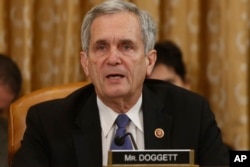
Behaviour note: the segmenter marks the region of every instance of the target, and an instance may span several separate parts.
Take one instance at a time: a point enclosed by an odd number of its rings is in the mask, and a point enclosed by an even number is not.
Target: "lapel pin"
[[[155,129],[154,133],[157,138],[163,138],[164,136],[164,130],[160,128],[156,128],[158,129]]]

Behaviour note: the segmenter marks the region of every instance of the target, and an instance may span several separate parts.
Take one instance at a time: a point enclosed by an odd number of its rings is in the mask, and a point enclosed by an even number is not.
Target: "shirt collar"
[[[110,132],[115,121],[118,115],[118,114],[102,102],[101,100],[97,95],[97,104],[99,111],[100,118],[101,124],[102,129],[104,136],[107,136],[109,132]],[[136,103],[126,114],[137,128],[143,132],[143,121],[140,113],[143,111],[141,111],[142,99],[142,95],[141,95]]]

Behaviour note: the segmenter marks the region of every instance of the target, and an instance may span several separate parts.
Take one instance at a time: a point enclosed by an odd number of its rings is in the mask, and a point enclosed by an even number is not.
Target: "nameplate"
[[[185,150],[181,149],[182,150],[115,150],[109,151],[109,155],[108,162],[109,165],[124,164],[194,164],[194,150],[184,149]]]

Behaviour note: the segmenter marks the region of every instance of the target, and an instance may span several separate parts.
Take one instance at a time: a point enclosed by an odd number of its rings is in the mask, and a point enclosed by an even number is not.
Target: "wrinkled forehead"
[[[139,22],[138,17],[134,14],[130,12],[122,12],[118,13],[112,14],[107,14],[97,17],[93,22],[91,26],[90,33],[90,41],[97,40],[96,38],[111,37],[116,37],[126,39],[136,38],[136,39],[140,38],[142,42],[143,40],[143,36],[140,23]]]

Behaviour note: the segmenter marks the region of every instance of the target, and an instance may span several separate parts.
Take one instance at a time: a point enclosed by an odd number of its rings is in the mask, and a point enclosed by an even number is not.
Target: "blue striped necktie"
[[[115,122],[118,127],[116,131],[116,133],[114,139],[117,137],[117,136],[121,137],[125,135],[126,133],[126,127],[130,121],[130,120],[126,114],[119,114],[118,117],[117,117]],[[131,141],[129,137],[130,136],[126,136],[124,140],[124,144],[120,146],[116,145],[114,141],[114,140],[113,140],[111,144],[111,148],[109,149],[114,150],[132,150],[133,147],[132,146]]]

